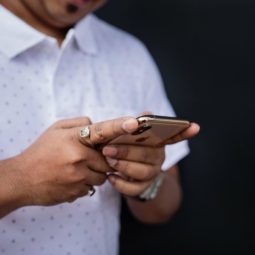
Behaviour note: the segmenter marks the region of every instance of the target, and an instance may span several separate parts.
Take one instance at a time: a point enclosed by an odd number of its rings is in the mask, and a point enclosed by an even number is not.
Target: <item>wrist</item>
[[[25,206],[29,204],[29,197],[25,187],[27,186],[25,183],[25,179],[22,173],[21,166],[21,160],[19,156],[17,156],[1,161],[0,172],[1,170],[1,177],[0,198],[1,204],[16,209],[20,207]]]

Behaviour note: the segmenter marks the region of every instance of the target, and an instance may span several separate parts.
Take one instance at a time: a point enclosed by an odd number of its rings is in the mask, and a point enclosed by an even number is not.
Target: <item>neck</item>
[[[49,25],[43,21],[33,13],[23,1],[9,0],[0,0],[0,4],[1,4],[7,9],[30,25],[37,30],[49,36],[55,38],[58,42],[60,46],[65,37],[67,30],[68,29],[61,29],[53,27]]]

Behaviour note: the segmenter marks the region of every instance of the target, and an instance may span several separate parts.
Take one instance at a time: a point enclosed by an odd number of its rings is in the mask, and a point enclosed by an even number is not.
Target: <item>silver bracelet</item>
[[[142,193],[138,196],[136,198],[137,200],[147,202],[145,201],[149,201],[153,199],[157,196],[159,189],[163,182],[165,176],[164,172],[162,172],[157,176],[156,176],[150,186]]]

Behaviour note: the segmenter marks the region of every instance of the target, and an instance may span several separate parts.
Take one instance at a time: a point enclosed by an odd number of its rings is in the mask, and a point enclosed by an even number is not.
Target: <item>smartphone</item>
[[[165,116],[151,115],[142,115],[137,118],[139,125],[137,130],[131,134],[122,135],[108,142],[108,144],[137,144],[151,146],[156,147],[163,146],[168,143],[169,140],[176,135],[189,127],[191,123],[187,120],[181,119],[174,117]]]

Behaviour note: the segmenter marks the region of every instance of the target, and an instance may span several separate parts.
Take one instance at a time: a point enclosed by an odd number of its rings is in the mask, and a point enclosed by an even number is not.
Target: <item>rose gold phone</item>
[[[136,144],[154,146],[156,147],[165,145],[169,139],[188,128],[190,125],[190,121],[166,116],[148,115],[144,115],[137,118],[139,125],[138,129],[134,133],[120,136],[121,137],[116,138],[107,144]]]

